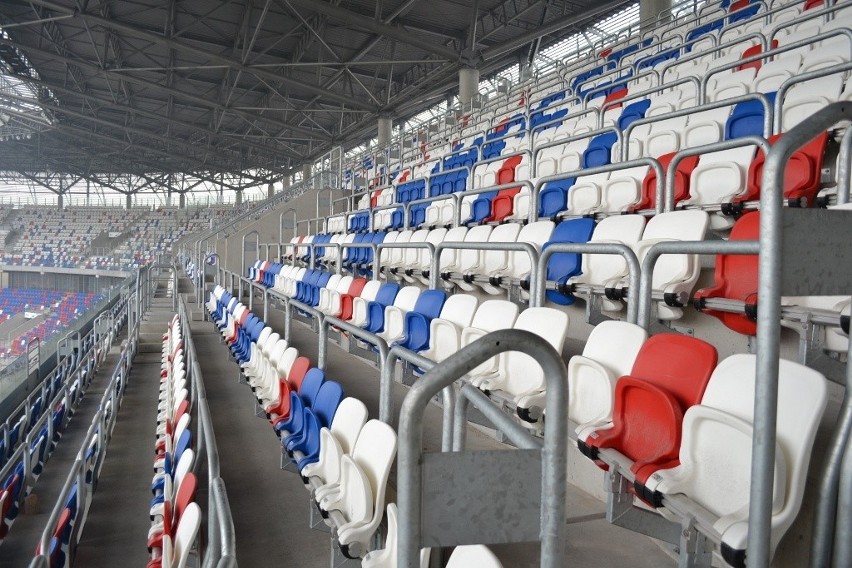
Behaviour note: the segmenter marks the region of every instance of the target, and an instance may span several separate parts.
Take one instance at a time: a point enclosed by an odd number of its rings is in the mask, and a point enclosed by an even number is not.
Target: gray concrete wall
[[[302,220],[316,217],[316,201],[317,191],[312,190],[295,199],[283,203],[253,222],[243,224],[238,231],[230,232],[228,237],[212,241],[210,246],[215,248],[220,260],[220,266],[231,271],[242,273],[241,266],[242,257],[241,250],[243,236],[255,231],[259,233],[260,243],[277,243],[279,238],[280,213],[294,207],[296,211],[297,219]],[[251,236],[246,239],[247,250],[245,256],[246,266],[250,266],[257,258],[254,245],[255,237]],[[289,242],[293,235],[292,229],[285,228],[284,238],[284,242]],[[299,235],[308,233],[306,225],[301,225]],[[266,249],[262,246],[261,253],[261,258],[266,258]],[[290,223],[290,215],[286,215],[285,220],[285,227]],[[315,232],[312,226],[311,232]],[[274,249],[272,256],[276,254]]]

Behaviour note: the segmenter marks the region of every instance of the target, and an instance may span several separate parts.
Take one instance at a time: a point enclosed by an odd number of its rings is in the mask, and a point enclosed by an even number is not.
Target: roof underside
[[[475,64],[484,75],[502,68],[526,54],[538,33],[561,27],[545,44],[626,4],[624,0],[278,0],[4,0],[0,5],[0,26],[9,37],[0,36],[0,69],[32,86],[52,126],[30,137],[0,142],[0,172],[55,172],[82,175],[262,171],[271,178],[289,173],[302,163],[314,160],[334,146],[365,139],[375,132],[377,116],[408,117],[457,91],[458,68]],[[0,88],[0,107],[26,102]]]

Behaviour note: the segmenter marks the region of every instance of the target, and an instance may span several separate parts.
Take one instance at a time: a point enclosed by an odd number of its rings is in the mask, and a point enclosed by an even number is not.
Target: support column
[[[469,107],[473,98],[478,92],[480,77],[479,70],[474,68],[463,68],[459,70],[459,99],[463,107]]]
[[[282,189],[286,190],[290,188],[292,184],[292,176],[287,175],[289,176],[285,176],[282,180]]]
[[[57,195],[57,208],[61,211],[64,207],[64,198],[63,194],[59,193]]]
[[[392,122],[391,118],[382,116],[378,118],[378,140],[377,142],[378,148],[386,148],[390,143],[392,135]]]
[[[129,193],[126,196],[126,209],[129,210],[132,208],[133,196],[133,194]]]
[[[235,193],[235,205],[239,207],[242,203],[243,199],[243,191],[241,190],[236,190]]]
[[[303,164],[302,172],[303,174],[302,181],[305,181],[311,178],[313,174],[312,171],[312,164],[310,163],[305,163],[307,164]]]
[[[270,199],[273,197],[275,191],[274,189],[274,185],[273,183],[269,183],[267,187],[267,198]]]
[[[670,11],[672,4],[672,0],[640,0],[640,20],[642,23],[641,31],[644,33],[654,29],[658,24],[655,19],[662,13]],[[664,23],[670,20],[670,16],[667,12],[659,23]]]
[[[184,192],[180,192],[182,193],[179,193],[179,208],[181,209],[185,209],[186,205],[186,195]]]

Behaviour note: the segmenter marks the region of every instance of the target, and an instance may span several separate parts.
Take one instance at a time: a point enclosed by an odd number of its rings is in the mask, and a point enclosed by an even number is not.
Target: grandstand
[[[78,5],[68,0],[13,0],[0,6],[0,352],[14,389],[0,392],[0,566],[256,566],[406,568],[617,566],[852,567],[852,344],[849,340],[852,274],[846,261],[852,223],[852,3],[828,0],[574,0],[382,0],[142,4],[134,0]],[[30,363],[32,337],[51,344],[34,371]]]

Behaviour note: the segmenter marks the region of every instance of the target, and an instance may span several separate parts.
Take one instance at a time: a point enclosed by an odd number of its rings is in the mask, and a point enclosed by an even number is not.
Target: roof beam
[[[64,13],[73,13],[75,17],[91,24],[114,30],[184,52],[191,52],[214,61],[227,65],[236,71],[245,72],[315,94],[327,99],[358,108],[368,110],[374,107],[359,99],[338,94],[314,85],[302,82],[264,69],[250,68],[238,60],[205,50],[188,43],[172,38],[168,38],[161,34],[113,19],[106,18],[87,12],[76,12],[72,9],[48,0],[26,0],[32,4],[42,6],[55,12]]]
[[[598,4],[584,12],[571,14],[553,21],[548,24],[501,43],[490,46],[481,52],[481,56],[484,61],[493,60],[526,44],[539,38],[578,24],[605,13],[610,12],[623,5],[632,2],[632,0],[610,0]]]
[[[329,4],[323,0],[289,0],[291,4],[295,5],[342,20],[348,25],[355,26],[418,48],[443,58],[457,61],[460,57],[459,53],[432,40],[423,39],[411,33],[411,30],[397,24],[388,24],[360,14]]]
[[[317,131],[295,125],[269,117],[239,110],[233,107],[226,107],[208,98],[197,96],[192,94],[131,75],[122,76],[123,80],[167,94],[203,107],[213,109],[219,112],[228,112],[242,117],[251,122],[258,121],[265,122],[293,133],[302,135],[309,139],[318,139],[323,140],[327,138]],[[116,74],[112,71],[102,69],[97,65],[84,60],[57,55],[51,52],[28,46],[19,45],[12,41],[0,37],[0,45],[10,45],[18,48],[25,53],[29,52],[64,63],[85,69],[106,79]]]
[[[48,88],[54,91],[84,98],[90,102],[103,107],[107,107],[120,112],[124,112],[158,121],[163,121],[170,125],[186,128],[217,139],[226,143],[233,143],[232,139],[226,134],[214,132],[204,127],[192,123],[186,122],[157,113],[140,109],[95,96],[90,93],[81,93],[47,81],[21,76],[20,79],[31,84]],[[293,159],[301,159],[301,157],[280,146],[274,147],[256,143],[243,138],[243,143],[260,151],[273,155],[289,157]],[[167,136],[171,138],[168,132]]]

